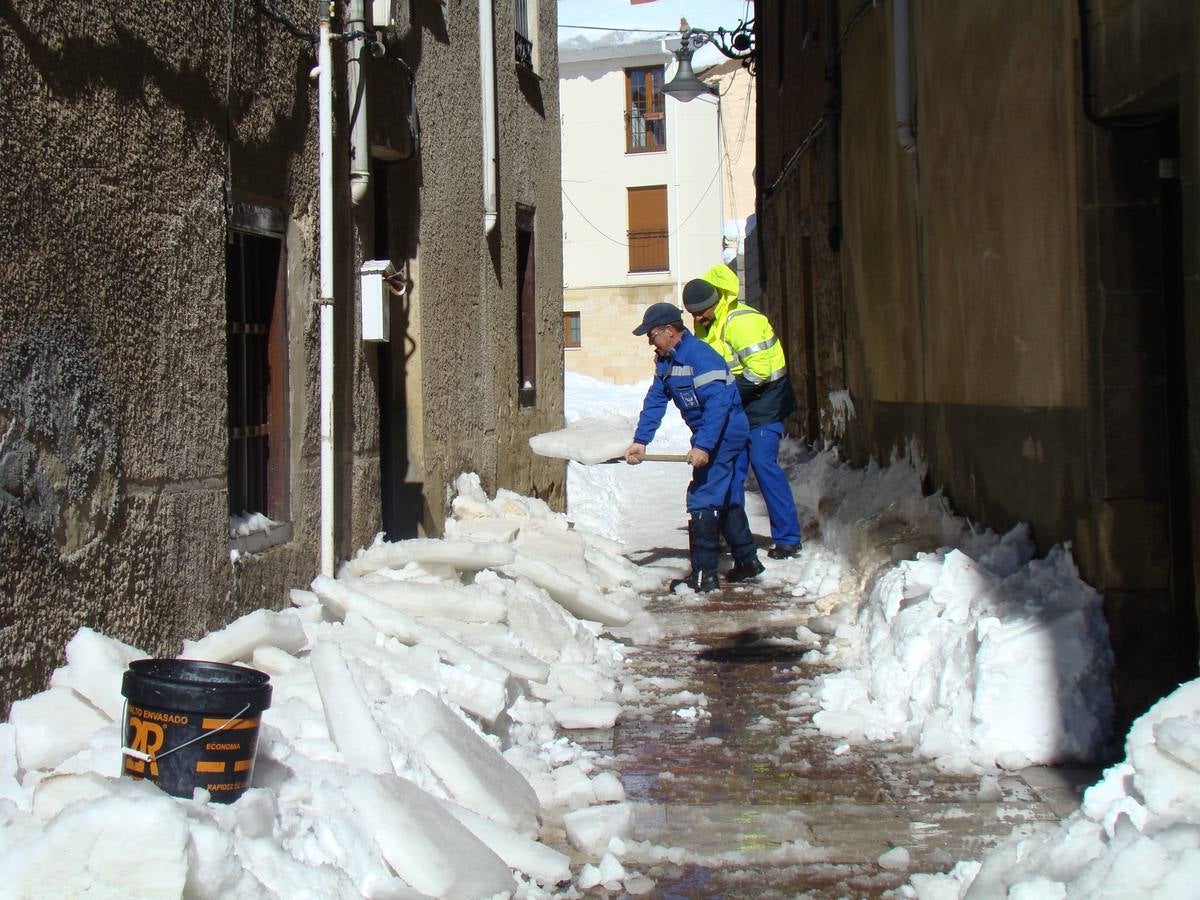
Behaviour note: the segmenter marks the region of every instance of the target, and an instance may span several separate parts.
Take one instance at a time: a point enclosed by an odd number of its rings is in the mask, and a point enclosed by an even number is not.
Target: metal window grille
[[[669,256],[668,233],[666,229],[628,231],[629,257],[629,272],[667,271],[669,267]]]
[[[665,96],[662,90],[664,69],[660,67],[626,70],[626,112],[627,152],[632,153],[666,150]]]
[[[271,328],[276,316],[278,274],[282,242],[277,238],[230,230],[226,247],[227,370],[228,382],[228,494],[230,516],[259,512],[273,516],[279,514],[279,497],[272,497],[272,473],[271,418],[272,405]]]
[[[528,8],[528,0],[514,0],[515,58],[517,64],[529,70],[533,70],[533,44],[530,36]]]

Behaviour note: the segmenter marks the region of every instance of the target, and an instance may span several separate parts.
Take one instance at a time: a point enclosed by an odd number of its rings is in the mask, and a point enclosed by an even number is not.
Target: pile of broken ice
[[[146,782],[121,777],[122,673],[143,652],[83,627],[72,639],[47,691],[16,703],[0,735],[0,881],[9,896],[257,897],[262,896],[546,896],[572,882],[571,859],[537,840],[540,833],[562,826],[572,846],[595,861],[574,874],[577,885],[619,887],[625,871],[608,849],[627,834],[631,819],[620,782],[598,754],[559,736],[559,729],[609,727],[620,712],[622,645],[601,635],[604,626],[625,625],[637,610],[638,572],[610,541],[574,529],[542,502],[502,491],[489,500],[474,474],[460,477],[445,540],[379,541],[344,565],[336,578],[316,577],[309,590],[293,590],[291,610],[259,610],[182,648],[182,657],[248,664],[272,676],[273,702],[263,716],[253,787],[233,805],[210,804],[202,790],[191,800],[175,800]]]

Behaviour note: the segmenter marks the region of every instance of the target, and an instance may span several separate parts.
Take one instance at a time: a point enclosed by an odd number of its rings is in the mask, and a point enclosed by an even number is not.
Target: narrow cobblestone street
[[[1096,779],[1097,771],[1033,769],[984,777],[945,774],[892,746],[848,747],[820,733],[810,720],[816,706],[797,702],[795,692],[811,685],[822,669],[800,662],[805,649],[794,638],[796,625],[806,620],[805,608],[752,587],[737,587],[707,596],[685,595],[657,597],[649,607],[665,630],[661,644],[636,649],[629,662],[642,698],[629,704],[615,731],[596,742],[614,754],[634,815],[634,833],[622,863],[654,879],[653,897],[877,897],[905,882],[913,872],[946,871],[959,859],[975,859],[1017,827],[1028,830],[1074,810],[1082,788]],[[895,852],[885,868],[878,859],[893,848],[905,848],[911,860]],[[606,896],[599,887],[589,895]]]

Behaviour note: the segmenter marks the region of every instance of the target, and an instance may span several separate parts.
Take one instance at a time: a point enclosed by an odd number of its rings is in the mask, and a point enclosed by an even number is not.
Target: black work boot
[[[788,559],[798,556],[800,552],[800,545],[777,545],[768,550],[768,556],[773,559],[778,560]]]
[[[691,514],[688,526],[691,573],[687,579],[676,580],[671,583],[671,590],[683,583],[695,591],[704,593],[719,589],[717,576],[720,523],[716,510],[705,510]]]
[[[735,583],[754,579],[766,569],[756,555],[737,562],[724,576],[727,582]]]

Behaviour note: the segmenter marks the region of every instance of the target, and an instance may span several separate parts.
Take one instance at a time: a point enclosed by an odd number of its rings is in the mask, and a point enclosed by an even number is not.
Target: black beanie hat
[[[683,288],[683,304],[686,310],[693,314],[703,312],[718,302],[718,293],[716,288],[710,283],[702,279],[692,279]]]

